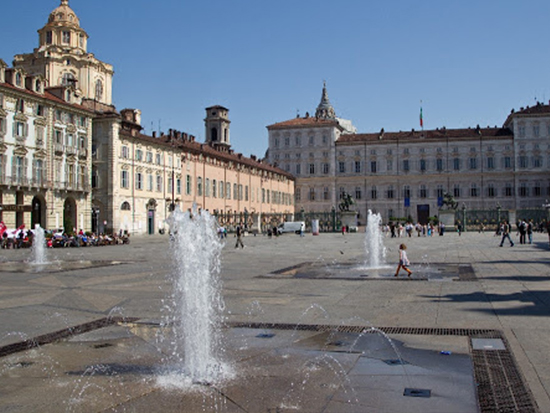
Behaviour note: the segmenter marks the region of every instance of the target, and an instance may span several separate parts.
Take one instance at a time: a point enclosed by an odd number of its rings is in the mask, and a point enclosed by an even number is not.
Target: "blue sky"
[[[238,152],[263,156],[267,147],[267,125],[293,118],[297,114],[314,113],[321,96],[323,80],[327,81],[329,96],[338,116],[352,120],[360,132],[393,131],[419,129],[419,108],[422,101],[425,128],[501,125],[511,109],[534,104],[536,99],[547,102],[550,98],[550,56],[548,52],[550,4],[548,0],[441,1],[371,0],[230,0],[191,1],[181,0],[70,0],[70,4],[90,37],[87,50],[115,67],[113,100],[118,109],[137,108],[142,110],[144,131],[173,128],[193,134],[204,140],[204,107],[220,104],[230,109],[232,147]],[[37,30],[44,26],[51,11],[59,5],[59,0],[3,0],[0,18],[0,57],[11,65],[13,54],[30,52],[38,43]]]

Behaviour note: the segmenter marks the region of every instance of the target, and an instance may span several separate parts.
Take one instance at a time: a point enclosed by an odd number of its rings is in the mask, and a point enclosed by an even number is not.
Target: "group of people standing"
[[[437,233],[441,236],[443,236],[445,232],[445,225],[441,222],[436,225],[432,223],[425,224],[417,223],[415,226],[412,222],[408,222],[404,225],[397,223],[392,222],[388,225],[384,225],[382,229],[386,236],[390,234],[392,238],[400,238],[406,236],[411,238],[415,232],[417,237],[426,236],[430,237]]]
[[[518,222],[517,227],[519,238],[519,243],[522,244],[533,244],[533,235],[534,227],[533,220],[529,220],[527,221],[522,219]],[[503,247],[505,240],[509,241],[511,248],[515,245],[510,236],[512,230],[511,226],[508,221],[503,221],[499,228],[497,230],[497,234],[502,236],[500,244],[500,247]],[[550,224],[548,227],[549,239],[550,241]]]

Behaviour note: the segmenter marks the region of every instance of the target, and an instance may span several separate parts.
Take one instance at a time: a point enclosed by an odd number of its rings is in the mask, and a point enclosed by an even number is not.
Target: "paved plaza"
[[[158,342],[159,323],[170,288],[165,276],[172,271],[168,236],[135,237],[129,246],[48,249],[48,261],[56,263],[39,271],[23,262],[29,259],[29,250],[0,250],[0,412],[198,412],[202,411],[237,412],[386,412],[401,411],[430,412],[550,411],[550,251],[546,234],[535,234],[533,245],[499,246],[500,239],[489,233],[468,232],[460,236],[451,232],[442,237],[385,238],[388,268],[353,273],[347,269],[365,261],[364,233],[295,236],[287,234],[277,238],[246,236],[244,249],[234,249],[235,239],[230,233],[222,253],[222,277],[226,320],[224,337],[229,358],[238,359],[238,371],[247,371],[247,377],[197,395],[156,389],[152,381],[166,344]],[[413,276],[392,277],[398,260],[398,244],[406,242]],[[405,389],[430,390],[430,397],[403,397]],[[393,341],[395,349],[387,345],[386,335]],[[313,364],[322,368],[303,369]]]

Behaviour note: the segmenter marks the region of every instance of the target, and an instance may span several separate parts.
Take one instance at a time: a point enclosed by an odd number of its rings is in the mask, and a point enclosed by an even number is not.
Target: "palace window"
[[[427,198],[428,196],[428,190],[426,186],[427,185],[421,185],[419,191],[419,197],[422,198]]]
[[[143,188],[143,174],[139,172],[137,173],[136,174],[136,180],[135,185],[137,190],[142,190]]]
[[[377,188],[376,186],[372,186],[371,189],[371,199],[375,200],[376,198],[377,200]]]
[[[460,158],[453,158],[453,168],[455,171],[459,171],[460,169]]]
[[[62,43],[65,44],[70,44],[71,40],[71,32],[69,31],[63,31],[62,34]]]
[[[95,84],[95,100],[99,101],[102,99],[103,95],[104,88],[103,87],[103,83],[101,80],[97,80]]]
[[[311,174],[311,175],[315,174],[315,165],[314,163],[310,163],[309,166],[309,174]]]
[[[439,184],[437,186],[436,192],[437,190],[437,197],[439,198],[443,198],[444,194],[444,190],[443,185]]]
[[[309,193],[309,200],[311,201],[315,201],[315,188],[310,188]]]
[[[330,164],[328,163],[323,163],[323,174],[329,174],[330,168]]]
[[[403,161],[403,171],[408,172],[410,169],[409,161],[410,160],[406,159],[404,160]]]
[[[370,164],[370,168],[372,174],[377,173],[377,162],[375,161],[371,161]]]
[[[211,179],[207,178],[205,180],[205,195],[206,197],[210,197],[211,195],[211,191],[210,180]]]
[[[121,206],[121,210],[126,211],[130,211],[131,209],[131,207],[129,203],[130,202],[124,201]]]
[[[149,191],[153,191],[154,187],[154,181],[153,176],[152,174],[148,174],[147,179],[147,190]]]
[[[505,156],[503,159],[503,165],[505,169],[510,169],[512,168],[512,164],[511,159],[513,159],[509,156]]]
[[[92,188],[99,188],[99,183],[100,185],[99,178],[99,174],[97,170],[93,168],[92,171],[92,175],[91,180]],[[122,179],[122,176],[121,177]],[[122,184],[121,185],[122,187]]]
[[[519,155],[521,156],[518,156],[518,167],[522,169],[524,169],[528,167],[527,162],[527,156],[523,155]]]
[[[473,197],[478,197],[479,192],[477,184],[473,183],[470,188],[470,196]]]
[[[443,171],[443,159],[439,158],[437,159],[436,160],[436,170],[439,172]]]
[[[410,187],[409,185],[405,185],[403,188],[403,198],[408,199],[410,199],[411,195]]]
[[[158,192],[162,192],[163,190],[163,179],[161,175],[157,175],[156,178],[156,191]]]
[[[487,196],[491,198],[495,197],[496,195],[496,187],[495,189],[494,184],[488,184],[487,191]]]
[[[355,173],[361,173],[361,161],[355,161]]]
[[[128,171],[124,170],[122,170],[121,173],[121,187],[124,188],[129,188],[129,176]],[[97,170],[96,172],[96,176],[98,176],[97,174]]]
[[[493,156],[487,158],[487,169],[491,170],[495,168],[495,160]]]
[[[143,159],[143,151],[141,149],[137,149],[136,152],[136,161],[142,161]]]
[[[421,172],[425,172],[426,170],[426,161],[425,159],[421,159],[420,162],[420,170]]]
[[[226,197],[227,199],[231,199],[231,185],[228,181],[226,184]]]
[[[46,43],[48,44],[52,44],[53,42],[53,35],[52,31],[48,31],[47,33],[46,31]]]
[[[469,158],[469,168],[470,170],[474,170],[477,169],[477,158],[473,157]]]
[[[521,197],[525,197],[529,196],[529,189],[527,185],[527,183],[523,182],[520,184],[519,191],[519,196]]]
[[[389,199],[393,199],[394,197],[394,189],[392,185],[389,185],[387,189],[387,198]]]
[[[301,164],[297,163],[299,164],[296,164],[296,175],[300,175],[301,173]]]
[[[453,188],[453,195],[455,198],[459,198],[461,194],[461,190],[459,185],[457,184],[455,184]]]
[[[505,187],[505,196],[508,197],[512,197],[514,192],[514,191],[513,187],[511,183],[507,183]]]
[[[328,187],[324,187],[323,192],[323,199],[325,200],[329,200],[330,198],[330,194],[329,189]]]
[[[533,195],[536,196],[541,196],[542,194],[541,184],[540,181],[536,181],[534,182],[533,191]]]

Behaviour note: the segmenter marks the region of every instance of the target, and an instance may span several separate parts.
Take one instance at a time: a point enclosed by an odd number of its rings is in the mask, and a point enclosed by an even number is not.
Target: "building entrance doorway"
[[[430,214],[430,208],[429,204],[424,204],[422,205],[417,205],[417,219],[420,224],[425,225],[428,223]]]

